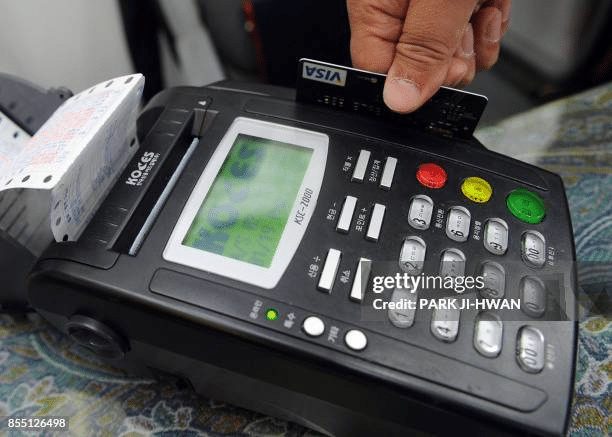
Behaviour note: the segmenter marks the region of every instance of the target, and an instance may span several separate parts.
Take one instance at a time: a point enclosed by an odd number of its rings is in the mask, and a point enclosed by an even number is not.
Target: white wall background
[[[76,93],[92,85],[113,77],[132,73],[133,69],[125,40],[117,2],[112,0],[0,0],[0,71],[18,76],[31,81],[46,88],[64,86]]]
[[[592,2],[585,0],[512,0],[511,26],[503,40],[504,46],[517,54],[540,72],[554,79],[561,78],[572,71],[582,59],[581,44],[585,42],[585,35],[590,30],[587,12],[590,6],[594,7]]]
[[[30,81],[45,88],[64,86],[76,93],[93,85],[111,78],[134,72],[125,38],[117,0],[0,0],[0,72],[11,74]],[[176,38],[181,65],[174,65],[166,47],[162,44],[163,72],[167,86],[182,85],[202,85],[223,79],[224,75],[209,36],[199,19],[194,0],[162,0],[161,5]]]

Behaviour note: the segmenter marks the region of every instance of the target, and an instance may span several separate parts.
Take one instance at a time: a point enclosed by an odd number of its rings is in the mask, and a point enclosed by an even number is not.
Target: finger
[[[462,39],[458,47],[457,53],[466,64],[466,69],[465,73],[455,86],[463,87],[468,84],[474,79],[476,71],[476,64],[477,54],[474,42],[474,34],[472,24],[468,23],[466,26]]]
[[[392,110],[403,113],[415,110],[433,95],[447,78],[455,52],[476,4],[476,0],[411,0],[408,9],[393,61],[389,70],[383,94],[384,101]]]
[[[476,64],[478,69],[490,69],[496,62],[499,56],[500,42],[502,36],[503,16],[502,12],[497,7],[485,7],[478,11],[473,19],[474,33],[474,44],[476,55]]]
[[[353,66],[361,69],[383,73],[387,73],[392,63],[395,52],[395,44],[400,36],[408,4],[408,0],[389,2],[382,2],[378,0],[347,0],[347,5],[351,34],[350,50]]]
[[[511,14],[511,10],[512,0],[487,0],[483,2],[482,7],[494,7],[500,10],[502,14],[502,23],[506,25],[508,24]]]
[[[469,84],[473,81],[475,77],[476,71],[475,57],[465,62],[466,62],[466,71],[462,78],[453,86],[460,88],[465,86]]]
[[[501,36],[503,36],[509,24],[511,13],[512,0],[486,0],[482,2],[482,8],[490,7],[494,7],[500,10],[502,17],[502,26]],[[478,11],[474,11],[475,16]]]
[[[466,75],[468,71],[467,63],[463,60],[458,58],[454,58],[451,63],[446,78],[443,83],[443,85],[451,87],[458,87],[463,80]]]
[[[446,78],[443,83],[443,85],[456,87],[465,85],[473,80],[475,73],[475,57],[474,46],[473,29],[471,23],[467,23],[460,42],[455,52]]]

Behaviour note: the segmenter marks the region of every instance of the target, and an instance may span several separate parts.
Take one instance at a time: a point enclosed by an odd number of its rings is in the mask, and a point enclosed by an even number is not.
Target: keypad
[[[355,329],[350,329],[345,335],[344,339],[346,346],[355,351],[360,351],[366,348],[367,344],[367,338],[365,334],[361,330]]]
[[[546,209],[534,211],[536,206],[544,205],[538,194],[522,189],[515,189],[506,199],[508,217],[482,217],[482,209],[474,216],[478,204],[490,202],[494,195],[494,186],[484,178],[471,176],[457,182],[458,192],[457,203],[446,207],[436,204],[435,192],[449,185],[448,174],[443,167],[435,163],[420,164],[414,176],[423,191],[415,193],[407,200],[406,235],[402,236],[398,258],[398,271],[413,276],[423,275],[427,257],[439,256],[438,275],[443,278],[465,276],[470,250],[461,245],[473,238],[471,245],[481,244],[486,254],[474,273],[482,277],[483,282],[477,294],[478,298],[501,300],[507,297],[520,297],[522,314],[530,319],[541,319],[547,310],[547,285],[536,273],[546,265],[546,236],[534,229],[514,231],[516,217],[529,226],[536,226],[543,218]],[[395,329],[412,331],[421,311],[429,312],[429,330],[431,336],[443,344],[456,342],[462,331],[463,310],[456,307],[458,294],[451,297],[439,297],[434,309],[418,309],[419,291],[410,287],[396,287],[386,298],[391,305],[386,310],[388,322]],[[343,234],[361,233],[363,240],[377,243],[384,231],[387,208],[383,200],[366,204],[356,195],[346,194],[335,227],[336,232]],[[465,331],[473,336],[471,340],[475,354],[486,359],[497,359],[502,353],[507,328],[496,310],[480,309],[472,318],[474,327]],[[546,339],[541,331],[526,322],[510,335],[516,335],[516,363],[526,373],[539,373],[545,368]],[[380,163],[384,162],[378,183],[381,192],[391,190],[399,159],[393,157],[377,158],[371,162],[372,154],[369,150],[361,149],[350,182],[362,183],[370,167],[379,172]],[[345,262],[354,264],[345,271],[352,272],[352,277],[342,276],[342,282],[349,285],[347,301],[360,305],[365,299],[373,266],[372,258],[362,256]],[[336,282],[343,254],[339,249],[329,248],[316,286],[320,291],[331,293]],[[526,272],[519,281],[518,290],[508,290],[507,256],[510,251],[520,254]],[[358,329],[349,329],[343,336],[345,347],[356,352],[364,350],[368,342],[366,334]],[[322,319],[313,315],[303,320],[302,329],[309,337],[320,337],[327,328]],[[429,255],[428,240],[442,237],[446,239],[446,247]],[[538,215],[537,220],[527,220],[524,210],[531,205],[530,215]],[[461,193],[465,196],[461,205]],[[368,254],[366,245],[363,254]]]
[[[542,316],[546,309],[546,287],[542,280],[534,276],[526,276],[521,281],[520,286],[520,292],[522,305],[521,308],[524,313],[533,318],[538,318]]]
[[[539,268],[543,266],[545,262],[545,249],[546,245],[544,236],[540,233],[536,231],[526,231],[522,237],[522,257],[527,264],[533,267]]]
[[[384,217],[386,209],[384,205],[376,203],[373,208],[370,220],[366,234],[366,239],[373,241],[378,241],[382,227]]]
[[[543,221],[547,211],[547,209],[543,200],[537,193],[523,188],[518,188],[508,195],[506,202],[508,210],[517,218],[527,223],[537,224]]]
[[[307,335],[311,337],[316,337],[320,336],[324,333],[325,329],[325,325],[323,321],[319,317],[315,316],[309,316],[302,322],[302,328]]]
[[[361,302],[364,297],[370,274],[372,262],[370,259],[360,258],[357,265],[353,282],[351,289],[350,295],[350,299],[356,302]]]
[[[346,196],[342,205],[342,210],[340,210],[340,216],[336,225],[336,231],[341,232],[347,233],[351,227],[351,223],[353,220],[353,215],[355,212],[355,208],[357,205],[357,198],[352,196]]]
[[[429,228],[431,221],[434,203],[430,197],[423,195],[417,195],[412,199],[408,216],[408,223],[414,228],[420,230],[425,230]]]
[[[497,314],[490,312],[483,312],[477,316],[475,323],[474,336],[474,348],[482,355],[489,358],[497,357],[501,353],[502,346],[503,324],[500,318]]]
[[[396,167],[398,162],[397,158],[387,157],[385,163],[382,175],[380,182],[380,186],[382,189],[389,190],[391,187]]]
[[[346,196],[340,214],[336,227],[336,231],[344,233],[348,233],[352,222],[352,220],[357,203],[357,198],[352,196]]]
[[[448,214],[446,228],[446,235],[451,239],[458,242],[463,242],[467,241],[469,233],[471,221],[471,214],[466,208],[459,206],[451,208]]]
[[[426,249],[426,243],[420,237],[412,236],[405,239],[403,243],[399,258],[399,265],[402,271],[414,276],[419,275],[422,271],[425,259]]]
[[[355,165],[351,180],[354,182],[363,182],[369,161],[370,160],[371,152],[367,150],[362,149],[359,154],[356,165]]]
[[[447,277],[456,277],[465,275],[465,268],[466,258],[464,254],[460,250],[456,249],[448,249],[443,252],[440,265],[439,274],[442,278]]]
[[[508,226],[505,221],[499,218],[491,218],[485,223],[484,238],[484,246],[489,252],[495,255],[503,255],[507,252],[508,238]]]
[[[433,189],[439,189],[445,186],[448,179],[447,174],[443,167],[437,164],[433,163],[426,163],[421,165],[420,165],[416,173],[416,179],[422,186]]]
[[[394,303],[394,307],[388,310],[388,318],[395,327],[402,328],[408,328],[412,326],[414,322],[416,313],[416,306],[418,295],[418,291],[410,288],[396,288],[391,295],[390,302]],[[402,303],[405,305],[398,305]]]
[[[450,299],[447,299],[446,308],[437,308],[433,310],[431,321],[431,333],[438,339],[445,342],[452,342],[456,340],[459,330],[460,310],[451,306]]]
[[[493,191],[491,185],[485,180],[479,177],[469,177],[462,183],[461,188],[462,193],[469,199],[477,203],[484,203],[489,201],[492,195]]]
[[[499,264],[495,262],[485,262],[482,266],[480,273],[484,281],[484,285],[480,291],[481,296],[484,298],[503,298],[505,294],[505,283],[506,281],[504,268]]]
[[[324,266],[319,279],[318,286],[319,290],[326,292],[331,292],[337,273],[340,262],[341,254],[339,250],[331,248],[328,252],[325,261]]]
[[[523,326],[518,333],[517,346],[517,360],[522,369],[530,373],[538,373],[543,370],[545,362],[545,340],[541,331],[534,327],[530,326]]]

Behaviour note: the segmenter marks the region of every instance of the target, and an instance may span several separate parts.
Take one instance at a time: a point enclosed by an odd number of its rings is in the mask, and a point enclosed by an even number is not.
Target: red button
[[[447,174],[444,169],[440,166],[436,164],[432,163],[427,163],[421,165],[418,169],[416,175],[417,180],[424,186],[426,187],[435,189],[442,188],[445,184],[447,180]]]

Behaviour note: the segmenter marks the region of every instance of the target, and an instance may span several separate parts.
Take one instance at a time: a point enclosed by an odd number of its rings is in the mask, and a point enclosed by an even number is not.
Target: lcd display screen
[[[313,149],[244,134],[238,134],[226,158],[182,241],[183,245],[242,261],[266,268],[270,266],[294,204],[313,153]]]

